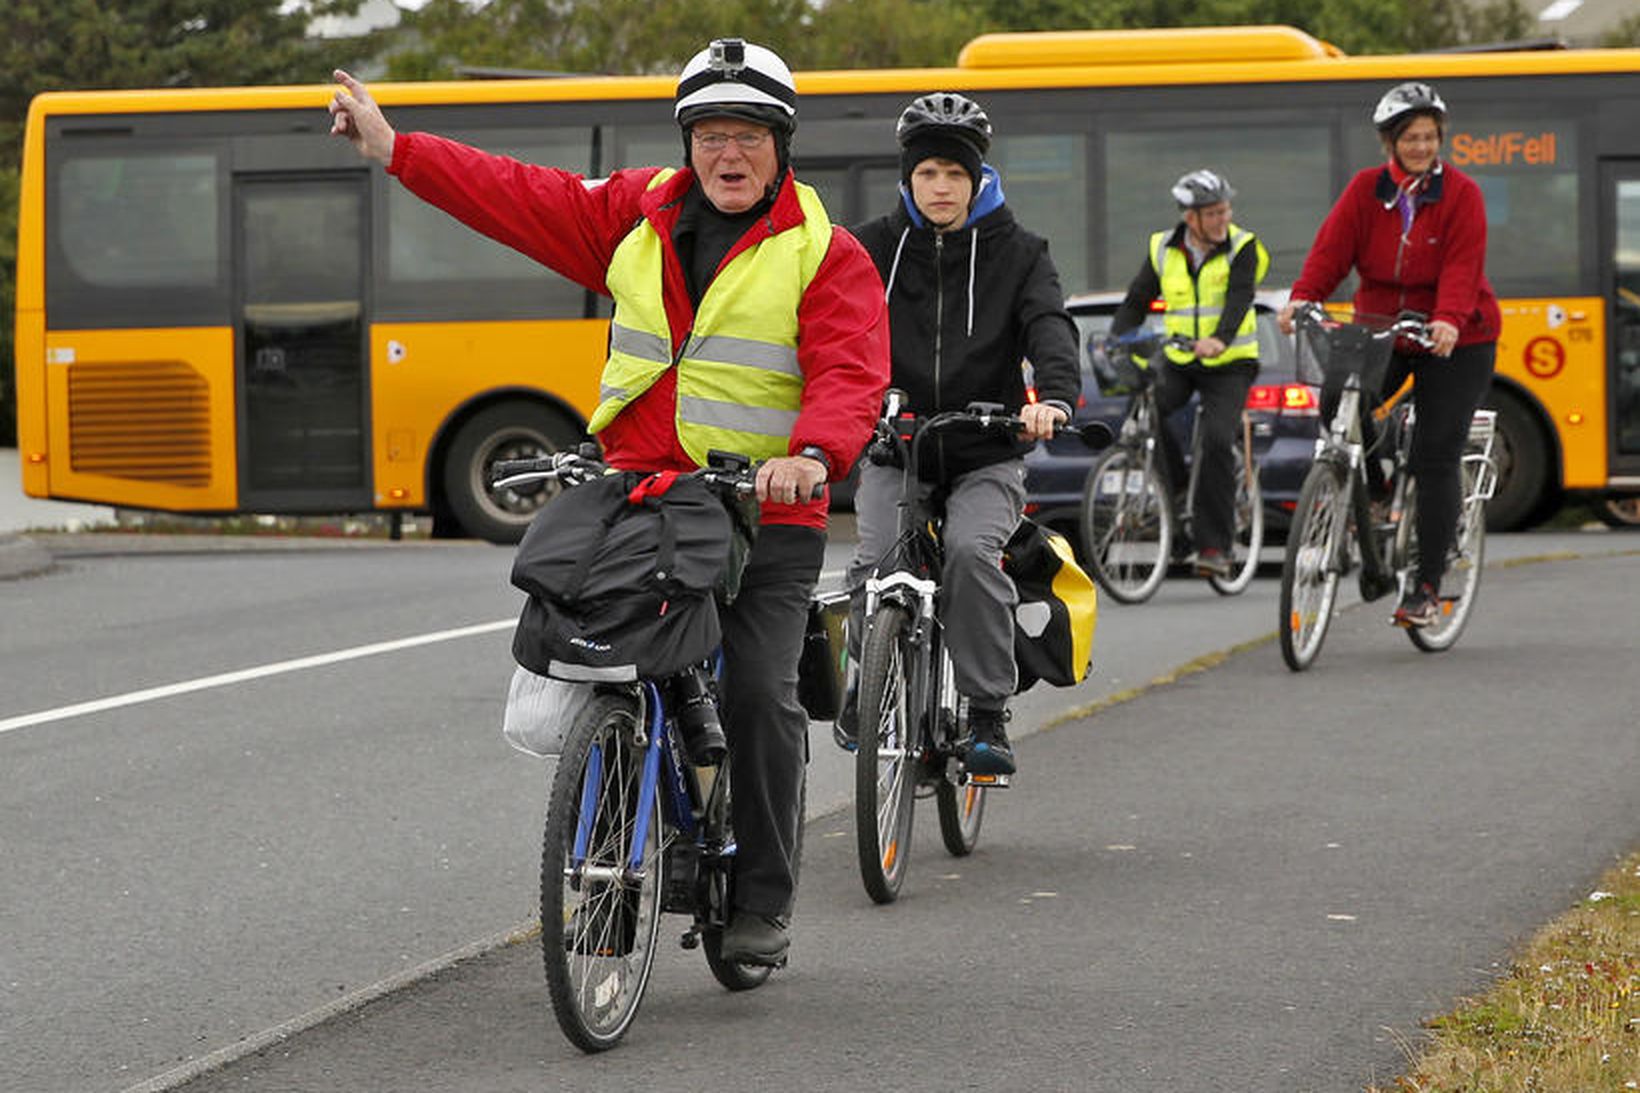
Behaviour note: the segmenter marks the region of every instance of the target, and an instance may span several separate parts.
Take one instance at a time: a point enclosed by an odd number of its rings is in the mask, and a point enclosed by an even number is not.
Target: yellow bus
[[[26,130],[16,285],[18,436],[25,492],[37,496],[188,513],[432,512],[438,527],[502,541],[515,539],[541,499],[485,489],[488,462],[577,443],[594,400],[607,331],[607,303],[429,209],[327,134],[329,87],[46,93],[32,102]],[[1640,125],[1640,49],[1351,57],[1290,27],[991,34],[970,42],[952,68],[801,73],[796,165],[844,225],[888,209],[899,181],[892,121],[909,96],[932,89],[961,89],[981,99],[999,129],[992,156],[1016,213],[1048,235],[1067,292],[1122,288],[1137,267],[1146,235],[1175,218],[1167,184],[1186,169],[1209,165],[1237,186],[1237,220],[1257,231],[1273,255],[1269,284],[1291,282],[1326,211],[1353,171],[1382,157],[1367,114],[1386,86],[1411,77],[1433,81],[1453,111],[1446,154],[1484,187],[1490,224],[1488,269],[1506,314],[1491,402],[1501,413],[1505,480],[1490,512],[1495,527],[1523,526],[1573,490],[1608,496],[1640,492]],[[572,78],[377,85],[372,89],[398,128],[433,130],[489,149],[598,176],[620,166],[678,162],[683,147],[670,119],[671,78]]]

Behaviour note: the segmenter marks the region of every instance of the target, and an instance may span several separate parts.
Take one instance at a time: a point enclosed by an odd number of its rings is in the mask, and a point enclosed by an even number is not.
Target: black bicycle
[[[691,688],[680,689],[677,678],[565,685],[586,688],[562,733],[561,751],[548,796],[540,884],[541,939],[550,998],[559,1027],[582,1050],[595,1053],[616,1046],[634,1020],[650,977],[663,911],[690,915],[691,923],[679,939],[684,949],[702,948],[713,976],[734,992],[761,986],[773,969],[724,959],[721,940],[730,915],[736,842],[730,823],[730,777],[720,752],[692,755],[684,733],[690,707],[716,702],[717,658],[690,671]],[[562,452],[539,459],[497,462],[495,488],[514,488],[553,479],[572,487],[605,473],[605,465],[587,453]],[[755,489],[755,470],[744,458],[713,452],[713,464],[693,473],[727,497],[744,497]]]
[[[1369,601],[1393,591],[1403,595],[1419,570],[1416,518],[1417,482],[1410,465],[1415,420],[1406,385],[1373,413],[1385,423],[1372,447],[1366,444],[1360,418],[1363,399],[1376,398],[1398,339],[1428,348],[1427,327],[1422,316],[1406,315],[1395,319],[1358,315],[1349,323],[1332,318],[1320,305],[1305,304],[1294,311],[1299,340],[1299,378],[1308,382],[1338,384],[1341,396],[1318,441],[1315,459],[1300,491],[1285,552],[1280,590],[1280,645],[1284,661],[1293,672],[1306,669],[1317,657],[1336,609],[1339,580],[1359,565],[1362,596]],[[1485,544],[1485,503],[1494,493],[1498,475],[1492,454],[1496,432],[1496,411],[1476,410],[1461,465],[1463,491],[1458,530],[1446,566],[1437,621],[1433,625],[1407,628],[1408,639],[1420,650],[1437,653],[1455,644],[1474,608],[1482,572]],[[1369,494],[1366,460],[1388,458],[1388,505],[1373,506]]]
[[[1161,336],[1142,330],[1108,339],[1099,350],[1103,368],[1132,398],[1114,444],[1095,464],[1085,482],[1080,514],[1082,541],[1091,573],[1103,589],[1119,602],[1134,604],[1150,599],[1165,579],[1179,535],[1190,539],[1202,457],[1201,408],[1196,409],[1191,432],[1189,468],[1182,498],[1172,488],[1159,447],[1165,423],[1160,419],[1155,388],[1160,369],[1171,366],[1165,351],[1170,347],[1193,350],[1194,340],[1181,335]],[[1234,443],[1235,487],[1230,573],[1209,575],[1209,584],[1222,595],[1234,595],[1246,590],[1256,573],[1264,538],[1264,517],[1258,470],[1252,455],[1250,419],[1243,410],[1240,433]],[[1133,355],[1148,357],[1148,367],[1139,367]]]
[[[945,431],[961,429],[1018,434],[1024,422],[998,404],[973,403],[966,409],[919,418],[905,409],[904,392],[890,390],[869,458],[903,468],[898,539],[865,584],[864,631],[860,647],[855,805],[858,860],[864,887],[876,903],[895,901],[907,873],[916,797],[932,795],[936,798],[944,847],[955,857],[970,854],[978,841],[988,790],[1007,787],[1008,775],[970,773],[961,761],[968,734],[968,703],[958,692],[939,610],[944,551],[942,538],[944,494],[937,490],[925,496],[916,476],[921,442]],[[1095,447],[1109,442],[1109,432],[1101,425],[1088,431],[1061,425]]]

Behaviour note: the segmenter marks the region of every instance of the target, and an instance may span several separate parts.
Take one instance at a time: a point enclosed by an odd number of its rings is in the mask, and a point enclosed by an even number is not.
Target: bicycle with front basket
[[[591,690],[563,730],[560,754],[548,794],[540,885],[541,941],[550,998],[559,1027],[582,1051],[597,1052],[614,1047],[627,1032],[642,1001],[654,961],[662,912],[689,914],[692,921],[679,940],[684,949],[702,948],[713,977],[731,991],[751,990],[765,982],[773,969],[724,959],[721,943],[731,910],[736,841],[730,823],[729,766],[718,753],[693,762],[679,721],[680,703],[668,681],[644,678],[632,682],[575,684]],[[498,462],[492,470],[494,488],[515,488],[555,480],[571,488],[603,474],[608,469],[589,452],[560,452],[545,458]],[[692,473],[726,498],[745,497],[755,490],[755,469],[743,457],[713,452],[711,465]],[[715,702],[719,657],[700,667],[707,689],[692,699]]]
[[[1193,351],[1194,341],[1181,335],[1161,336],[1142,330],[1110,338],[1097,351],[1118,386],[1133,393],[1115,443],[1099,459],[1085,481],[1080,513],[1082,541],[1091,573],[1111,597],[1122,603],[1139,604],[1153,596],[1166,576],[1177,536],[1190,537],[1202,459],[1201,407],[1195,409],[1191,433],[1189,469],[1182,499],[1170,483],[1159,444],[1164,423],[1159,412],[1155,384],[1162,368],[1171,367],[1165,351],[1169,346]],[[1226,596],[1246,590],[1256,573],[1264,538],[1263,500],[1252,450],[1250,419],[1244,410],[1233,450],[1235,493],[1230,573],[1207,578],[1214,590]],[[1148,367],[1140,367],[1132,355],[1148,356]]]
[[[1427,326],[1421,316],[1405,315],[1396,319],[1358,315],[1348,323],[1333,318],[1318,304],[1304,304],[1295,310],[1300,380],[1340,385],[1338,403],[1318,438],[1315,458],[1301,488],[1286,546],[1280,590],[1280,645],[1284,661],[1293,672],[1306,669],[1317,657],[1336,609],[1339,580],[1359,565],[1363,598],[1371,601],[1393,590],[1403,595],[1418,573],[1419,549],[1416,523],[1417,482],[1410,465],[1415,416],[1404,389],[1373,412],[1386,423],[1373,447],[1366,444],[1360,418],[1362,400],[1376,397],[1399,338],[1427,349]],[[1440,652],[1458,640],[1474,608],[1482,573],[1485,544],[1485,503],[1495,491],[1498,473],[1492,454],[1496,431],[1496,411],[1475,410],[1461,464],[1462,497],[1457,530],[1442,586],[1439,617],[1433,625],[1407,628],[1408,639],[1423,652]],[[1389,502],[1376,508],[1370,501],[1366,460],[1388,457]]]

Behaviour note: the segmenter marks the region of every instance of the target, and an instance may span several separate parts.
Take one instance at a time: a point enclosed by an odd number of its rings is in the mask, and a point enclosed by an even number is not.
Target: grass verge
[[[1603,876],[1596,890],[1572,910],[1543,929],[1515,960],[1508,975],[1483,996],[1464,1000],[1456,1010],[1427,1021],[1428,1039],[1407,1073],[1388,1086],[1368,1086],[1368,1093],[1523,1093],[1530,1091],[1597,1093],[1640,1089],[1640,852]]]

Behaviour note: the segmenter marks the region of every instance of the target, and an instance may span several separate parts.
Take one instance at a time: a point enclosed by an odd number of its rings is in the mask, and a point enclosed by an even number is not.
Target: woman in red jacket
[[[1323,222],[1280,319],[1283,331],[1291,332],[1293,311],[1300,302],[1324,301],[1353,268],[1360,278],[1353,302],[1357,313],[1394,316],[1409,310],[1428,315],[1433,345],[1429,352],[1395,354],[1382,389],[1387,396],[1412,374],[1417,423],[1411,459],[1419,487],[1416,517],[1420,549],[1419,571],[1394,613],[1394,623],[1406,627],[1427,626],[1438,619],[1438,589],[1455,532],[1461,500],[1461,459],[1471,417],[1489,386],[1502,316],[1485,274],[1486,214],[1482,193],[1474,181],[1439,158],[1446,121],[1446,105],[1427,83],[1401,83],[1383,96],[1372,115],[1389,162],[1356,174]],[[1376,488],[1383,488],[1375,459],[1369,462]]]

